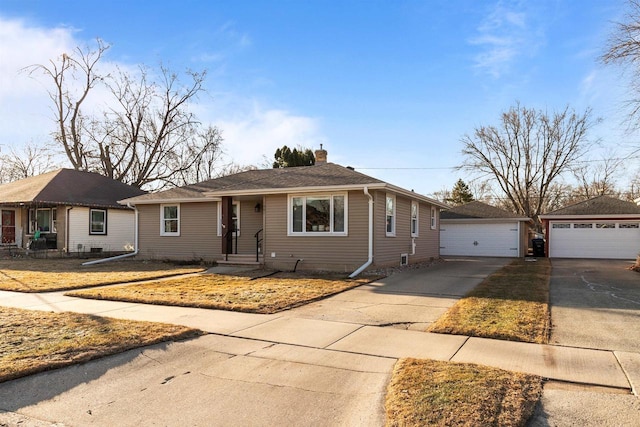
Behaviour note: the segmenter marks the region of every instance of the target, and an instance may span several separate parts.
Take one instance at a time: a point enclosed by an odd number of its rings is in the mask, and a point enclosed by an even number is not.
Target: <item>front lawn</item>
[[[0,307],[0,382],[48,370],[83,362],[132,349],[165,341],[180,340],[201,335],[200,331],[185,327],[158,323],[121,320],[74,313],[57,313]]]
[[[386,402],[387,426],[524,426],[533,413],[542,391],[542,382],[541,377],[471,364],[463,364],[428,360],[402,359],[397,362],[387,393]]]
[[[143,303],[216,309],[258,313],[273,313],[305,304],[369,282],[373,279],[346,279],[342,277],[321,276],[315,277],[293,273],[278,273],[268,277],[256,278],[228,275],[208,274],[129,285],[124,285],[70,292],[66,295],[77,297]]]
[[[73,259],[27,259],[0,259],[0,290],[24,292],[41,292],[67,290],[93,286],[144,280],[203,271],[203,266],[180,266],[163,262],[152,262],[133,260],[126,260],[116,261],[87,266],[81,264],[87,260]]]
[[[547,258],[538,258],[537,261],[516,260],[488,277],[451,308],[429,328],[429,332],[446,333],[536,343],[548,343],[550,321],[549,300],[549,286],[551,266]]]

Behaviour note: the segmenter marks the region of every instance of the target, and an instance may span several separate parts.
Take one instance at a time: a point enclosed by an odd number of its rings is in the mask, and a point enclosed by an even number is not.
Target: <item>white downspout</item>
[[[127,207],[134,209],[134,252],[120,255],[112,257],[100,259],[83,263],[82,264],[83,266],[92,265],[100,263],[112,261],[125,258],[131,257],[137,255],[139,251],[138,242],[138,225],[139,215],[137,207],[133,206],[129,203],[127,203]]]
[[[368,214],[369,212],[368,245],[368,259],[365,263],[352,273],[349,276],[349,278],[354,278],[372,264],[373,260],[373,215],[374,201],[372,195],[368,192],[368,187],[364,186],[364,194],[369,198],[368,205],[369,209]]]

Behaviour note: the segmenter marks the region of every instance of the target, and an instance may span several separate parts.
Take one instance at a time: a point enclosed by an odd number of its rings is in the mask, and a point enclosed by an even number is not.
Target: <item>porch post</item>
[[[233,249],[232,247],[233,229],[232,231],[233,223],[232,218],[233,206],[233,202],[232,197],[224,196],[226,197],[222,197],[222,215],[221,219],[222,229],[222,254],[225,255],[231,254]]]

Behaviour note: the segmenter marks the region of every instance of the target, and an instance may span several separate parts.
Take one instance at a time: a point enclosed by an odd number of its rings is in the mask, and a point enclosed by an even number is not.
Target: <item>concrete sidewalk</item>
[[[124,319],[166,322],[197,328],[210,333],[197,339],[142,348],[75,366],[43,373],[0,384],[0,424],[51,425],[46,420],[73,425],[112,425],[116,419],[119,425],[228,424],[257,425],[384,425],[384,394],[397,358],[412,357],[480,364],[533,374],[566,383],[601,386],[622,392],[640,390],[640,354],[550,345],[540,345],[421,332],[462,295],[503,264],[506,260],[485,260],[476,263],[454,262],[420,271],[410,271],[295,309],[270,315],[80,299],[65,296],[62,292],[33,294],[0,291],[0,305],[36,310],[77,312]]]
[[[270,315],[240,313],[227,311],[81,299],[65,296],[61,293],[28,294],[0,291],[0,305],[30,309],[52,311],[68,311],[133,320],[144,320],[177,324],[200,329],[213,334],[259,341],[388,358],[412,357],[479,364],[534,374],[553,380],[626,389],[640,390],[640,354],[579,348],[513,342],[453,335],[434,334],[410,330],[373,326],[352,322],[299,317],[298,312],[304,315],[308,309],[292,310]],[[343,300],[349,292],[362,292],[358,289],[339,295]],[[384,299],[389,302],[388,294]]]

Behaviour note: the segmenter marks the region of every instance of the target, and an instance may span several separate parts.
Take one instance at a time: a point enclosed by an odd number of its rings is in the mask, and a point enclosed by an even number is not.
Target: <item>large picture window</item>
[[[337,195],[301,196],[292,196],[290,199],[289,228],[290,234],[347,235],[346,222],[347,197],[343,194]]]
[[[56,214],[57,212],[55,208],[43,208],[39,209],[29,209],[28,217],[29,223],[29,234],[33,234],[37,231],[45,233],[56,233]]]
[[[90,209],[90,235],[103,235],[107,234],[107,211],[98,209]]]
[[[163,236],[180,236],[180,205],[161,205],[161,227],[160,234]]]

